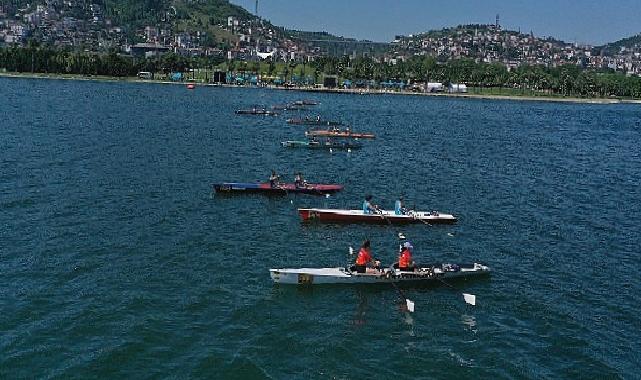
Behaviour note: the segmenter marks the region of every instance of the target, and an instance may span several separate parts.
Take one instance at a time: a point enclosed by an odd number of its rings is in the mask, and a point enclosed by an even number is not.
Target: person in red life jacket
[[[378,269],[379,265],[378,261],[373,259],[371,255],[370,241],[366,240],[363,244],[360,249],[354,266],[354,270],[358,273],[366,273],[368,264],[373,263],[375,264],[375,269]]]
[[[399,257],[398,265],[398,269],[402,271],[414,271],[414,263],[412,260],[412,256],[411,251],[413,248],[410,242],[405,242],[401,250]]]

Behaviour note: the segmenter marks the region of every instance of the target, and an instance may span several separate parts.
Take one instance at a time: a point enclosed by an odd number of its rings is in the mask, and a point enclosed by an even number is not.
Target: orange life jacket
[[[401,252],[401,254],[399,258],[399,268],[409,268],[411,265],[411,254],[409,250],[410,249],[406,249]]]
[[[358,256],[356,260],[356,265],[365,265],[372,260],[371,255],[368,249],[362,248],[361,248],[358,254]]]

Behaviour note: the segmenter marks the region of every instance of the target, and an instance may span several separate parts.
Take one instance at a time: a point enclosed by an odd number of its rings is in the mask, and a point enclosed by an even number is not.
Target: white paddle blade
[[[406,299],[406,303],[407,309],[410,313],[413,313],[415,309],[414,306],[414,302],[409,299]]]
[[[472,294],[469,294],[463,293],[463,296],[466,303],[475,306],[476,304],[476,296]]]
[[[349,254],[352,255],[354,254],[354,248],[351,246],[349,246]]]

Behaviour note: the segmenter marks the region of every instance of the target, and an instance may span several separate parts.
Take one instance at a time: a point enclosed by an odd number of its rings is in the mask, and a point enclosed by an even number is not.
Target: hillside
[[[227,16],[233,16],[241,20],[249,20],[255,17],[241,7],[231,4],[226,0],[144,0],[140,1],[130,0],[96,0],[96,4],[101,5],[104,9],[106,16],[112,19],[115,24],[125,27],[134,29],[149,25],[157,25],[161,23],[180,21],[192,21],[196,23],[200,20],[212,25],[226,23]]]
[[[409,37],[403,37],[406,39],[420,40],[426,38],[453,38],[461,36],[473,36],[478,34],[499,33],[505,36],[512,36],[521,38],[534,37],[532,33],[522,33],[519,29],[519,31],[497,28],[493,25],[483,24],[464,24],[458,26],[433,30],[412,35]],[[566,45],[564,41],[552,37],[548,37],[543,40],[551,43],[561,45]]]
[[[622,48],[626,48],[629,49],[637,47],[641,47],[641,33],[636,35],[629,37],[601,46],[595,48],[596,51],[602,52],[606,55],[615,55],[621,52]]]

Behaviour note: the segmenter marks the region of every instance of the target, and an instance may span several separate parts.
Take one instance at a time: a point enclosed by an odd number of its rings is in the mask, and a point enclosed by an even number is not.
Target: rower
[[[363,203],[363,213],[366,214],[370,214],[379,213],[378,207],[376,205],[372,205],[371,201],[373,197],[371,196],[373,195],[367,195]]]
[[[301,172],[297,172],[294,179],[295,187],[298,188],[306,188],[308,184],[306,180],[303,177],[302,173]]]
[[[396,199],[395,206],[395,215],[404,215],[407,213],[407,209],[404,206],[404,200],[402,196],[401,195],[397,201]]]
[[[358,254],[355,264],[352,268],[352,270],[358,273],[367,273],[367,265],[374,263],[374,269],[378,270],[380,266],[380,262],[377,260],[373,260],[371,254],[370,241],[366,240],[361,247]]]
[[[280,180],[280,176],[277,174],[275,170],[272,170],[269,180],[271,189],[272,188],[276,188],[279,187]]]
[[[394,268],[396,268],[402,271],[406,271],[413,272],[415,268],[415,264],[412,260],[412,256],[411,251],[413,247],[410,242],[405,242],[402,247],[399,256],[399,262],[394,264]]]

